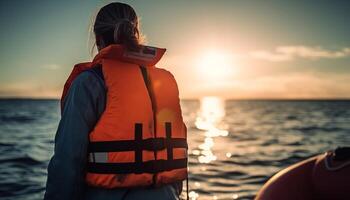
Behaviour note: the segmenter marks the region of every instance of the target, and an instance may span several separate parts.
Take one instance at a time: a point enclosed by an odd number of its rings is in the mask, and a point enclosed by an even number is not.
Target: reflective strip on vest
[[[106,152],[95,152],[93,153],[89,153],[89,162],[100,163],[108,163],[108,153]]]

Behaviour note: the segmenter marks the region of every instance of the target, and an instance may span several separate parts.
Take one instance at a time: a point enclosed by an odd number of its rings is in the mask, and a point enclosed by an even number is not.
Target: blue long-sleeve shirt
[[[61,118],[55,138],[55,143],[54,154],[50,161],[48,168],[48,175],[44,200],[91,200],[146,199],[178,199],[180,194],[178,186],[182,184],[167,185],[159,188],[147,189],[107,189],[91,187],[86,185],[85,180],[87,157],[87,152],[89,140],[89,134],[94,127],[104,110],[106,101],[106,91],[103,79],[92,71],[86,71],[79,75],[73,82],[65,99]]]

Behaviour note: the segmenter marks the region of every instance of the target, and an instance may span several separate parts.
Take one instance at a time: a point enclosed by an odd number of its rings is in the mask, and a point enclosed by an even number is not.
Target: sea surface
[[[312,156],[340,146],[350,145],[350,101],[265,101],[259,100],[251,101],[224,100],[216,97],[207,97],[200,100],[182,100],[182,111],[188,130],[189,152],[189,183],[191,199],[253,199],[260,187],[274,174],[280,170],[292,164]],[[0,199],[29,200],[42,199],[45,189],[48,161],[52,155],[54,143],[53,141],[60,117],[59,112],[59,102],[55,100],[4,100],[0,101]]]

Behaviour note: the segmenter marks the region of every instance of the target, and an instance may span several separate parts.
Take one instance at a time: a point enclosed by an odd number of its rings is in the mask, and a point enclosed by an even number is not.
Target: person
[[[183,122],[179,101],[178,90],[174,77],[168,71],[154,66],[164,54],[165,49],[142,45],[138,19],[133,7],[123,3],[110,3],[100,9],[95,19],[94,30],[98,52],[92,62],[76,64],[65,85],[61,100],[61,118],[55,138],[54,154],[49,163],[45,195],[44,200],[72,200],[85,199],[89,200],[150,199],[179,199],[182,189],[182,182],[187,179],[187,146],[186,127]]]

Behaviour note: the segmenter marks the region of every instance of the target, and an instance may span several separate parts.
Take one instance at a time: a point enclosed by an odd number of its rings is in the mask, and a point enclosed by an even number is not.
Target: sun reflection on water
[[[212,149],[214,145],[214,137],[224,136],[228,136],[228,131],[223,127],[222,120],[225,115],[225,105],[224,100],[217,97],[203,97],[200,102],[200,109],[198,115],[196,119],[195,125],[197,129],[204,131],[205,138],[203,143],[198,146],[199,150],[195,150],[192,152],[194,155],[198,155],[198,161],[201,163],[210,163],[218,158],[213,154]]]
[[[196,156],[199,163],[205,164],[209,164],[213,161],[217,160],[217,156],[213,153],[213,148],[215,145],[215,138],[228,136],[227,125],[223,121],[225,114],[225,102],[223,99],[216,97],[205,97],[200,100],[200,108],[195,121],[195,127],[200,130],[204,137],[203,143],[199,144],[196,148],[192,150],[192,154]],[[189,194],[190,199],[196,200],[195,199],[199,198],[199,194],[192,190]],[[199,182],[195,182],[194,186],[198,190],[201,186]],[[201,171],[206,171],[206,167],[205,165],[201,167]],[[215,194],[212,198],[216,199],[218,198]],[[229,157],[232,155],[225,155]]]
[[[216,97],[205,97],[201,99],[200,104],[200,111],[197,118],[196,119],[195,125],[198,129],[206,131],[205,134],[206,137],[211,137],[226,136],[228,135],[228,131],[223,129],[219,129],[219,125],[225,115],[225,103],[223,99]]]

